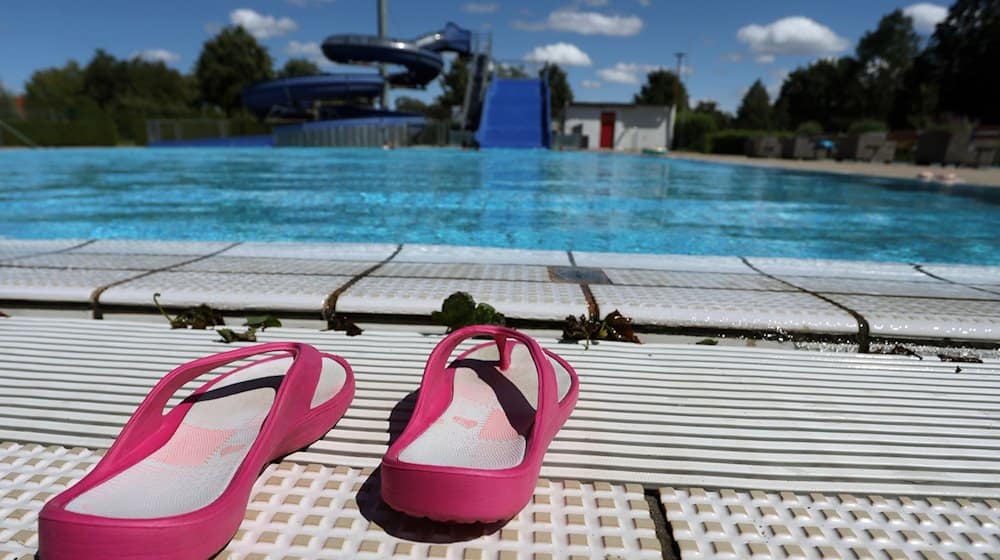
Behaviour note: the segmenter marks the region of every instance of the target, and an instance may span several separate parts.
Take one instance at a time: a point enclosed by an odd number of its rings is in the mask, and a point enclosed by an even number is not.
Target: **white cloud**
[[[919,32],[924,33],[929,33],[933,32],[937,24],[946,19],[949,11],[946,7],[934,4],[922,2],[908,6],[903,9],[903,13],[913,19],[915,29]]]
[[[284,52],[290,56],[297,57],[303,57],[308,59],[320,66],[333,66],[334,64],[323,55],[321,47],[318,42],[300,42],[292,39],[285,48]]]
[[[580,85],[585,89],[596,89],[601,87],[601,82],[594,80],[583,80]]]
[[[468,2],[462,6],[462,10],[469,13],[488,14],[496,13],[499,9],[499,5],[496,3],[490,3]]]
[[[722,55],[722,59],[727,62],[735,63],[736,62],[740,62],[743,58],[742,53],[736,52],[730,52]]]
[[[548,29],[588,35],[631,36],[638,34],[644,25],[642,19],[633,15],[627,16],[607,15],[596,12],[586,12],[573,9],[563,8],[550,13],[545,21],[535,22],[515,21],[511,24],[520,30],[537,31]]]
[[[568,66],[590,66],[592,62],[589,56],[583,51],[573,44],[562,42],[541,46],[535,48],[524,56],[524,60],[535,62],[548,62]]]
[[[181,58],[179,54],[165,49],[155,48],[132,53],[131,58],[137,58],[151,62],[162,62],[166,64],[177,62]]]
[[[768,93],[772,100],[772,101],[776,99],[786,78],[791,71],[787,68],[776,68],[771,71],[772,80],[766,87]]]
[[[298,28],[296,22],[290,18],[286,17],[277,18],[273,16],[261,14],[251,9],[242,8],[234,10],[230,13],[230,20],[233,25],[241,26],[257,39],[265,39],[283,35]]]
[[[652,2],[651,0],[638,0],[638,2],[641,6],[646,7],[647,7],[651,6]]]
[[[809,18],[800,16],[784,17],[767,25],[750,24],[739,29],[737,33],[738,40],[748,45],[759,63],[773,63],[776,55],[821,55],[841,52],[849,47],[849,40],[839,36],[829,28]]]
[[[661,67],[653,65],[630,63],[619,62],[612,67],[598,70],[597,73],[604,81],[633,85],[638,84],[644,79],[646,74]]]

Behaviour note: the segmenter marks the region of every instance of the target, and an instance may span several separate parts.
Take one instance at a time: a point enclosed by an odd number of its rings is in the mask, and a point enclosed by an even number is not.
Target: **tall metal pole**
[[[387,26],[388,22],[388,0],[378,0],[378,36],[383,39],[388,38]],[[381,98],[381,109],[388,109],[389,99],[389,89],[387,68],[385,64],[380,64],[380,74],[383,79],[382,93]]]
[[[675,87],[674,103],[675,107],[674,116],[679,115],[681,108],[681,93],[683,85],[682,82],[683,60],[686,54],[683,52],[676,52],[677,63]],[[674,145],[679,148],[681,144],[681,129],[675,126],[676,133]]]

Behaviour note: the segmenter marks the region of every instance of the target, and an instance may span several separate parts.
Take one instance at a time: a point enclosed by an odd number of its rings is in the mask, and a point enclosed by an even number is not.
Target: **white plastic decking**
[[[346,416],[321,442],[288,458],[290,473],[310,469],[352,481],[349,489],[335,484],[339,498],[315,507],[319,494],[285,500],[267,483],[287,490],[299,484],[263,477],[257,488],[265,497],[229,550],[237,557],[394,557],[419,558],[660,557],[660,546],[642,502],[642,487],[660,499],[683,558],[850,557],[992,557],[1000,552],[1000,438],[1000,362],[948,364],[931,358],[661,344],[558,345],[544,338],[541,342],[565,356],[579,371],[582,383],[580,404],[547,453],[539,497],[509,526],[474,535],[438,537],[438,549],[414,536],[421,531],[366,512],[361,490],[386,447],[390,429],[399,430],[408,410],[405,398],[418,387],[424,361],[439,337],[415,333],[367,331],[359,337],[301,329],[275,329],[264,332],[260,341],[294,339],[346,357],[355,369],[359,390]],[[107,447],[153,383],[175,365],[226,348],[212,331],[172,331],[164,325],[107,321],[0,318],[0,441],[10,441],[0,462],[0,538],[14,557],[32,552],[32,521],[46,496],[78,478],[95,451]],[[325,483],[304,483],[319,492]]]

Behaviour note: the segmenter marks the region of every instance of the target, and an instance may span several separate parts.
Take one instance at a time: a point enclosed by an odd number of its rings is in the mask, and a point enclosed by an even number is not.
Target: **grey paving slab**
[[[147,255],[171,255],[202,256],[207,255],[231,245],[231,242],[200,241],[176,241],[112,239],[108,240],[98,240],[92,243],[71,251],[71,253],[109,253]]]
[[[435,245],[406,244],[392,262],[448,263],[493,264],[508,264],[566,266],[570,265],[568,254],[564,251],[512,249],[485,247],[474,247]]]
[[[62,302],[85,303],[90,301],[90,297],[94,290],[112,283],[135,276],[138,272],[125,270],[94,270],[0,267],[0,300],[21,300],[39,302]]]
[[[14,266],[32,268],[104,269],[111,270],[154,270],[173,266],[196,257],[179,255],[109,254],[87,253],[57,253],[46,255],[14,259],[1,263],[5,266]]]
[[[517,282],[486,280],[422,279],[379,277],[368,277],[362,279],[341,294],[336,305],[336,312],[419,315],[428,315],[434,311],[439,311],[443,300],[454,292],[461,291],[469,293],[479,302],[486,302],[508,316],[517,318],[547,320],[560,320],[571,314],[577,315],[587,313],[586,300],[579,286],[575,284],[536,282]]]
[[[919,297],[949,299],[998,299],[998,296],[968,287],[941,281],[912,281],[895,279],[845,278],[814,276],[785,276],[784,279],[799,287],[816,292]]]
[[[923,265],[921,268],[934,275],[956,282],[971,284],[987,284],[1000,286],[1000,266],[947,265]]]
[[[547,267],[530,265],[502,264],[454,264],[432,263],[405,263],[389,262],[375,271],[372,276],[404,277],[419,278],[459,278],[489,280],[528,281],[535,281],[542,282],[550,280]]]
[[[670,271],[623,269],[603,268],[604,272],[615,285],[662,286],[704,288],[759,290],[788,291],[796,291],[796,289],[783,283],[759,274],[741,274],[710,272]]]
[[[346,261],[311,258],[237,257],[231,257],[218,255],[190,263],[175,269],[179,271],[218,272],[235,273],[296,274],[311,274],[353,276],[361,273],[377,264],[377,261]]]
[[[665,287],[592,285],[591,288],[602,314],[616,309],[637,323],[676,327],[697,327],[748,330],[771,330],[778,329],[803,333],[840,334],[856,334],[858,330],[857,322],[849,313],[811,295],[799,292],[755,291]]]
[[[662,488],[660,498],[683,560],[724,558],[823,559],[843,558],[932,559],[957,558],[986,560],[1000,555],[1000,504],[997,500],[949,499],[897,496],[808,493]]]
[[[812,259],[772,258],[748,257],[748,261],[763,272],[780,277],[789,276],[810,276],[867,279],[878,279],[920,281],[932,281],[933,279],[915,269],[912,265],[905,263],[888,263],[882,262]]]
[[[231,310],[289,311],[320,313],[327,297],[351,278],[347,276],[253,274],[233,274],[202,272],[159,272],[107,289],[99,298],[100,304],[151,306],[153,293],[161,293],[160,303],[166,306],[192,306],[204,303],[216,308]]]
[[[371,261],[380,262],[391,256],[398,246],[394,244],[332,243],[296,243],[274,242],[245,242],[223,252],[221,256],[234,257],[287,258],[331,260],[358,261]]]
[[[598,252],[590,252],[572,251],[576,265],[587,267],[629,268],[638,269],[728,273],[755,274],[739,257],[727,256],[705,256],[658,254],[637,254]]]
[[[831,298],[859,312],[869,321],[872,335],[941,339],[946,338],[1000,342],[1000,300],[989,301],[872,296],[862,295],[826,294]]]
[[[9,239],[0,239],[0,262],[9,259],[30,256],[48,252],[65,250],[80,244],[85,240],[62,239],[50,240],[31,240]]]

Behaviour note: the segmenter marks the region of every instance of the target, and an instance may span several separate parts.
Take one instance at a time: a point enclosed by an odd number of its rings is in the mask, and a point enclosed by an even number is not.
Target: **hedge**
[[[774,136],[780,138],[791,137],[792,133],[784,131],[749,130],[731,129],[727,129],[709,135],[708,139],[710,146],[710,152],[716,154],[744,155],[745,153],[747,140],[763,136]]]
[[[116,127],[113,121],[109,119],[86,120],[61,122],[33,121],[7,121],[9,125],[40,146],[113,146],[117,144],[118,138]],[[22,141],[8,131],[0,129],[0,145],[8,147],[25,145]]]

